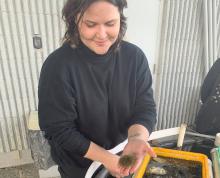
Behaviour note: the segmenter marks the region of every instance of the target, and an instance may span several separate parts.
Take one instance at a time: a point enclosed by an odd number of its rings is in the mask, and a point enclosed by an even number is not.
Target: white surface
[[[160,138],[169,137],[169,136],[178,135],[180,130],[180,127],[174,127],[176,128],[171,128],[157,131],[153,132],[152,133],[149,138],[149,141],[152,140]]]
[[[128,30],[127,28],[126,39],[129,41],[135,44],[141,48],[144,52],[146,56],[148,59],[151,71],[156,60],[155,58],[158,33],[159,29],[158,28],[159,19],[160,5],[160,0],[137,0],[139,1],[131,0],[127,0],[128,4],[128,8],[125,10],[125,14],[127,18]]]
[[[31,111],[28,119],[28,129],[31,130],[40,130],[39,124],[38,111]]]

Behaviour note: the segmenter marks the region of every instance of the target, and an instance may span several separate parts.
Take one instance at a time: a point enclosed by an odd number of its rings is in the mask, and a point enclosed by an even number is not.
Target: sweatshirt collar
[[[109,59],[113,52],[112,48],[111,48],[107,51],[108,52],[102,55],[98,54],[97,54],[87,47],[84,43],[80,41],[80,42],[76,49],[77,49],[78,52],[80,56],[81,57],[86,60],[90,62],[103,62]]]

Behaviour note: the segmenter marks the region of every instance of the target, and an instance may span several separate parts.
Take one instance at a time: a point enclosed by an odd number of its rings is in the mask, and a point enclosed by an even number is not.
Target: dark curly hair
[[[62,12],[62,17],[66,25],[66,31],[63,40],[64,43],[68,43],[68,44],[76,46],[78,45],[80,41],[78,29],[78,24],[80,20],[89,6],[93,3],[97,1],[101,1],[101,0],[67,0],[67,1],[64,6]],[[127,7],[127,1],[125,0],[103,0],[102,1],[106,1],[116,6],[117,6],[120,14],[120,29],[118,38],[114,44],[114,45],[115,50],[123,38],[127,29],[126,18],[123,13],[123,9]],[[78,21],[76,21],[78,13],[79,14],[80,14]]]

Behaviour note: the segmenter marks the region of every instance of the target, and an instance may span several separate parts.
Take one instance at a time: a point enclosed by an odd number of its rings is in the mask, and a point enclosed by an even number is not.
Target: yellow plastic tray
[[[160,156],[179,159],[185,160],[194,161],[201,163],[202,167],[202,178],[210,178],[209,173],[208,159],[206,155],[198,153],[189,152],[185,151],[174,150],[170,149],[160,148],[155,147],[153,148],[157,155]],[[135,178],[141,178],[143,177],[146,170],[148,164],[151,158],[151,157],[147,154],[144,159],[138,171],[134,177]]]

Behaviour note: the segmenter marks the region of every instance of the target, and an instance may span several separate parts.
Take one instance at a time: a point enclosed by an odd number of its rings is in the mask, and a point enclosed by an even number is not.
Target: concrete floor
[[[16,167],[4,168],[2,168],[0,170],[0,178],[39,178],[39,174],[38,171],[33,164],[30,164],[26,165]]]
[[[0,170],[0,178],[61,178],[58,176],[55,177],[53,176],[52,177],[47,175],[43,172],[42,174],[41,172],[41,176],[39,176],[39,172],[34,165],[35,164],[26,164],[28,165],[17,166],[19,167],[2,168]],[[53,175],[53,173],[52,174],[49,175]]]

